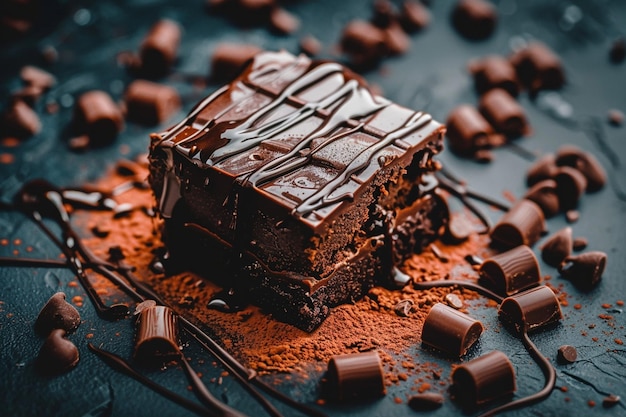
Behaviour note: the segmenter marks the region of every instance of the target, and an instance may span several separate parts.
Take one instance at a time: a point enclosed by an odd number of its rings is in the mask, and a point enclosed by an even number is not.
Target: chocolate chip
[[[523,108],[508,92],[500,88],[496,88],[490,90],[481,97],[479,104],[479,110],[492,125],[495,130],[513,138],[525,135],[531,131]]]
[[[430,11],[420,2],[416,0],[405,0],[402,4],[399,16],[399,21],[403,29],[408,33],[420,31],[429,25],[431,18]]]
[[[455,357],[459,357],[465,355],[469,349],[478,339],[482,333],[483,327],[481,323],[468,315],[460,312],[442,303],[436,303],[431,309],[424,322],[422,330],[422,343]]]
[[[69,340],[65,338],[66,332],[64,329],[53,329],[46,339],[40,350],[35,363],[37,370],[43,374],[48,375],[57,375],[68,371],[77,365],[79,358],[79,353],[77,347]]]
[[[549,266],[558,267],[565,258],[570,255],[573,247],[572,235],[572,231],[571,227],[565,227],[549,237],[541,247],[542,258]]]
[[[511,64],[509,60],[504,57],[497,55],[490,55],[479,60],[470,62],[469,69],[473,76],[476,90],[480,95],[495,88],[500,88],[508,92],[511,96],[516,97],[519,93],[520,87],[517,78],[515,67]]]
[[[58,292],[49,299],[40,312],[35,323],[35,331],[39,334],[44,336],[49,334],[53,329],[62,329],[68,333],[72,333],[77,329],[81,322],[80,315],[76,308],[66,301],[66,295],[62,292]]]
[[[527,245],[520,245],[509,250],[486,259],[481,265],[479,270],[480,278],[492,285],[500,294],[512,295],[519,292],[539,284],[541,279],[540,275],[538,262],[532,250]]]
[[[562,314],[559,302],[554,293],[548,286],[538,286],[533,288],[506,298],[501,304],[498,312],[499,318],[504,323],[513,327],[520,333],[536,330],[558,323],[562,318]]]
[[[532,93],[546,89],[558,89],[562,87],[565,82],[565,76],[561,62],[558,56],[549,48],[545,44],[538,42],[531,42],[525,47],[515,52],[510,58],[511,62],[516,68],[518,76],[521,81]]]
[[[559,363],[564,364],[570,364],[575,362],[577,358],[577,351],[575,347],[570,345],[563,345],[558,348],[557,355],[557,359]]]
[[[168,19],[162,19],[153,25],[143,40],[140,49],[141,71],[145,74],[152,76],[162,76],[170,72],[171,68],[177,57],[178,49],[181,38],[181,29],[178,23]]]
[[[251,44],[219,43],[213,53],[211,59],[211,78],[215,81],[228,81],[236,77],[245,66],[257,53],[261,52],[261,48]]]
[[[127,113],[127,119],[146,125],[155,125],[161,123],[171,117],[174,113],[178,111],[181,105],[180,96],[174,88],[164,85],[144,80],[136,80],[129,85],[126,91],[124,100],[126,105]]]
[[[498,18],[495,7],[490,3],[484,0],[459,0],[453,9],[451,18],[454,28],[463,36],[470,39],[479,40],[488,38],[494,32]]]
[[[570,210],[566,211],[565,216],[566,214],[566,221],[571,224],[571,223],[575,223],[579,220],[580,216],[580,212],[577,210],[571,209],[573,210]]]
[[[103,91],[96,90],[92,90],[81,95],[77,101],[74,110],[74,121],[77,131],[86,134],[89,138],[89,145],[100,146],[111,143],[122,129],[124,125],[122,113],[119,108],[113,101],[109,94]]]
[[[436,393],[423,393],[411,396],[408,401],[408,404],[410,408],[416,411],[431,411],[439,408],[443,405],[444,401],[443,395]]]
[[[506,248],[512,248],[521,245],[531,246],[538,240],[545,229],[545,222],[543,212],[539,206],[530,200],[521,199],[505,214],[501,218],[491,231],[490,235],[492,242],[495,246],[500,246]]]
[[[581,289],[588,290],[594,287],[600,281],[606,265],[607,259],[606,253],[599,251],[594,251],[566,257],[563,262],[559,267],[559,272],[564,278],[569,280]]]
[[[356,354],[336,355],[331,358],[328,365],[327,378],[329,386],[329,396],[333,399],[340,401],[347,401],[370,400],[384,395],[385,391],[384,379],[382,365],[380,357],[377,351],[371,351]]]
[[[545,217],[548,218],[552,217],[559,213],[560,209],[560,205],[557,190],[557,183],[553,180],[548,179],[538,182],[529,189],[523,198],[532,201],[538,205],[543,212]]]

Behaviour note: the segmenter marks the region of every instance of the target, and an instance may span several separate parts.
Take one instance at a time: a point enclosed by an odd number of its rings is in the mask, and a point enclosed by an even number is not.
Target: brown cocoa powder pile
[[[74,222],[81,231],[86,245],[96,254],[108,259],[109,248],[119,247],[126,258],[122,261],[134,267],[136,275],[149,284],[181,315],[204,326],[230,353],[249,367],[260,373],[285,373],[306,378],[310,370],[323,371],[330,356],[378,349],[383,360],[387,385],[397,384],[414,376],[412,391],[422,392],[436,385],[446,385],[446,381],[440,380],[442,370],[435,364],[418,362],[416,353],[407,354],[407,349],[420,345],[422,322],[433,303],[444,302],[446,294],[455,293],[462,301],[479,298],[476,292],[455,288],[435,288],[428,290],[417,290],[410,284],[401,289],[374,288],[361,300],[334,308],[328,318],[313,333],[307,333],[292,326],[275,320],[255,306],[249,306],[237,313],[224,313],[205,307],[212,295],[222,289],[192,272],[168,276],[151,271],[150,265],[154,258],[154,250],[163,246],[159,233],[160,221],[143,212],[156,204],[150,189],[133,188],[114,198],[119,203],[129,203],[138,209],[116,219],[111,211],[75,211]],[[450,246],[436,241],[436,246],[408,259],[402,268],[415,281],[446,279],[459,279],[475,280],[478,273],[463,259],[467,255],[489,256],[488,238],[474,233],[464,244]],[[110,190],[126,181],[147,179],[147,168],[144,162],[134,166],[134,177],[122,176],[119,169],[106,174],[95,186],[99,189]],[[97,279],[94,283],[100,294],[111,301],[118,301],[125,296],[104,279]],[[400,301],[411,304],[406,316],[398,315],[394,308]]]

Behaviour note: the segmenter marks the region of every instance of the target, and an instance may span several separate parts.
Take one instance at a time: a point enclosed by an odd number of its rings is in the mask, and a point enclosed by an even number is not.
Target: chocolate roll
[[[493,256],[485,260],[480,267],[479,272],[482,279],[488,282],[495,288],[498,293],[506,295],[511,295],[535,286],[539,284],[541,279],[538,262],[532,250],[527,245],[521,245],[507,251]]]
[[[587,186],[587,181],[584,175],[576,169],[568,166],[563,166],[558,168],[554,176],[557,187],[556,189],[559,200],[559,205],[561,210],[569,210],[576,207],[580,198],[584,193]]]
[[[523,109],[511,95],[506,91],[500,88],[496,88],[489,91],[482,96],[479,103],[479,110],[498,132],[502,133],[509,137],[518,137],[529,133],[530,129]]]
[[[562,315],[558,299],[552,290],[546,286],[539,286],[506,298],[501,304],[498,313],[500,320],[507,324],[512,326],[519,332],[528,332],[540,329],[543,327],[558,323],[562,319]]]
[[[453,9],[451,18],[454,28],[463,36],[469,39],[480,40],[487,38],[492,34],[496,26],[497,20],[497,14],[494,6],[490,3],[484,0],[459,0]]]
[[[80,315],[74,306],[67,302],[65,293],[58,292],[49,299],[40,312],[35,323],[35,331],[41,335],[45,336],[55,329],[62,329],[69,333],[74,332],[80,324],[81,320]]]
[[[520,87],[517,78],[515,68],[508,59],[498,55],[490,55],[479,60],[470,63],[469,70],[473,76],[476,90],[479,94],[483,94],[492,89],[500,88],[508,92],[511,96],[516,97],[519,93]]]
[[[523,84],[533,92],[545,89],[559,89],[565,84],[565,74],[560,60],[558,56],[544,44],[539,42],[533,42],[514,53],[510,58],[511,62],[515,66],[519,78]]]
[[[539,182],[532,186],[526,193],[523,198],[531,201],[537,204],[541,209],[545,217],[548,218],[552,217],[559,213],[560,209],[560,205],[557,190],[557,184],[554,180],[548,179]]]
[[[327,379],[329,386],[329,396],[333,399],[339,401],[348,401],[369,400],[377,398],[384,395],[385,391],[383,371],[381,360],[377,351],[370,351],[361,353],[340,355],[333,356],[328,363]]]
[[[463,356],[468,350],[478,339],[482,333],[483,327],[481,323],[468,315],[460,312],[442,303],[436,303],[431,309],[424,322],[422,330],[422,343],[444,352],[452,356],[457,357]]]
[[[251,44],[219,43],[213,53],[211,59],[211,78],[215,81],[228,81],[236,77],[250,60],[257,54],[261,52],[261,48]]]
[[[431,15],[429,10],[420,1],[414,0],[405,0],[402,4],[399,16],[399,21],[403,29],[408,33],[413,33],[421,30],[428,26],[431,20]]]
[[[453,384],[451,388],[454,399],[464,407],[470,409],[497,399],[512,395],[516,390],[516,378],[513,366],[508,357],[501,351],[494,350],[459,366],[452,373]]]
[[[539,206],[533,202],[525,199],[521,199],[506,213],[505,213],[491,231],[490,236],[493,244],[505,248],[510,248],[522,245],[532,246],[540,237],[545,230],[545,222],[543,212]]]
[[[564,259],[570,255],[573,247],[572,231],[572,227],[565,227],[547,238],[546,242],[541,247],[542,258],[549,266],[557,267],[562,263]]]
[[[181,104],[180,97],[174,88],[164,85],[144,80],[136,80],[129,85],[125,94],[125,100],[128,119],[147,125],[155,125],[161,123],[166,120],[179,110]]]
[[[76,366],[79,360],[79,352],[76,346],[69,340],[65,338],[67,332],[63,329],[54,329],[49,334],[41,348],[35,362],[35,366],[38,372],[47,375],[56,375],[67,372]]]
[[[163,76],[169,72],[176,59],[181,38],[181,30],[179,24],[169,19],[162,19],[153,25],[144,39],[140,48],[140,56],[142,72],[149,75],[156,76]]]
[[[534,185],[544,180],[553,179],[554,175],[555,175],[558,168],[556,164],[556,160],[554,154],[547,154],[542,156],[533,163],[526,173],[526,182],[529,187]]]
[[[354,65],[362,67],[374,65],[385,56],[387,51],[386,36],[383,30],[369,22],[358,20],[353,20],[347,24],[343,30],[340,43],[342,51],[347,54]]]
[[[555,157],[555,162],[557,166],[568,166],[576,169],[580,171],[586,179],[587,183],[586,191],[591,192],[600,190],[605,184],[607,180],[606,172],[594,155],[579,148],[573,145],[562,145],[557,151]]]
[[[134,355],[136,360],[142,362],[147,365],[160,364],[179,357],[180,353],[178,334],[178,318],[170,308],[163,306],[156,305],[141,309],[138,315],[136,334],[135,351]]]
[[[450,113],[446,122],[447,128],[446,134],[451,148],[454,152],[461,154],[473,154],[476,150],[490,146],[490,137],[494,134],[493,129],[489,123],[473,106],[467,104],[463,104],[458,106]]]
[[[14,101],[1,117],[0,120],[0,127],[5,135],[12,135],[23,139],[38,134],[41,130],[41,122],[39,117],[35,111],[24,101],[19,99]]]
[[[588,290],[594,287],[600,281],[606,265],[607,259],[606,253],[599,251],[593,251],[566,257],[558,268],[559,272],[564,278],[569,280],[580,289]]]
[[[122,114],[119,108],[113,101],[109,94],[103,91],[93,90],[82,94],[77,101],[74,111],[74,121],[78,131],[85,134],[89,137],[91,145],[99,146],[107,144],[114,140],[119,132],[123,129],[124,124]]]

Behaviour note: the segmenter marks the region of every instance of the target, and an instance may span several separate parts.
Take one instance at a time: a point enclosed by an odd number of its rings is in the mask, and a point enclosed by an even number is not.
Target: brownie
[[[239,77],[200,102],[183,121],[161,134],[152,134],[150,150],[150,183],[158,203],[158,211],[165,223],[164,240],[174,261],[226,287],[252,292],[252,302],[261,306],[278,318],[310,332],[328,315],[330,307],[357,299],[375,284],[390,283],[392,267],[432,240],[446,222],[447,213],[432,174],[439,166],[431,157],[441,151],[445,128],[424,112],[409,110],[373,94],[361,78],[337,63],[313,61],[303,55],[297,57],[285,52],[263,52],[257,55]]]

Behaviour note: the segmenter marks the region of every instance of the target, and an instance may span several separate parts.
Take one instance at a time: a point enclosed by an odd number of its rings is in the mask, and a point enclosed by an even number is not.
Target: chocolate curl
[[[540,90],[547,89],[558,89],[562,87],[565,82],[565,77],[561,62],[557,55],[545,45],[539,42],[532,42],[522,49],[514,53],[510,58],[511,62],[516,68],[518,76],[522,83],[534,93]]]
[[[580,198],[583,194],[587,186],[587,181],[584,175],[576,169],[566,166],[564,166],[557,169],[554,179],[557,185],[557,192],[559,199],[559,205],[562,210],[569,210],[576,207]]]
[[[540,286],[506,298],[501,304],[498,313],[500,320],[513,326],[518,332],[523,333],[531,332],[556,323],[562,319],[562,315],[558,299],[550,288],[546,286]]]
[[[606,265],[607,259],[606,253],[599,251],[593,251],[566,257],[558,268],[560,274],[582,290],[589,290],[595,286],[600,281]]]
[[[482,264],[479,271],[480,276],[491,283],[499,294],[511,295],[535,286],[539,284],[541,280],[538,262],[532,250],[527,245],[521,245],[507,251],[493,256],[485,260]]]
[[[78,132],[86,134],[89,138],[89,143],[93,145],[100,146],[107,144],[113,141],[124,126],[123,117],[119,108],[113,101],[109,94],[103,91],[95,90],[84,93],[79,98],[74,109],[74,119]]]
[[[545,217],[549,218],[554,216],[560,212],[560,205],[557,190],[557,184],[554,180],[548,179],[539,182],[532,186],[522,198],[532,201],[538,205],[543,212]]]
[[[135,348],[135,359],[148,365],[155,364],[160,364],[180,357],[180,351],[178,335],[178,318],[170,308],[164,306],[156,305],[142,309],[138,315]]]
[[[366,400],[380,397],[385,394],[383,371],[381,360],[377,351],[371,351],[362,353],[341,355],[333,356],[330,360],[328,366],[327,379],[333,392],[330,393],[333,398],[339,401],[345,401]]]
[[[541,247],[542,258],[549,266],[557,267],[562,263],[564,259],[570,255],[573,247],[572,228],[570,227],[566,227],[551,235]]]
[[[65,338],[67,332],[62,329],[55,329],[49,334],[41,348],[35,363],[36,369],[41,373],[47,375],[57,375],[68,371],[75,367],[79,360],[79,352],[76,346],[69,340]]]
[[[492,127],[487,121],[473,106],[466,104],[462,104],[454,109],[449,115],[446,123],[447,129],[446,133],[451,149],[457,153],[462,154],[471,154],[481,148],[490,147],[490,137],[495,134]]]
[[[468,315],[460,312],[442,303],[436,303],[431,309],[423,324],[422,333],[422,343],[428,345],[455,357],[463,356],[467,351],[479,338],[483,330],[482,324]]]
[[[58,292],[49,299],[40,312],[35,323],[35,331],[41,335],[48,335],[53,329],[62,329],[69,333],[74,332],[80,324],[81,320],[80,315],[76,308],[66,301],[66,295],[62,292]]]
[[[528,134],[530,130],[524,110],[510,94],[501,88],[497,88],[489,91],[482,96],[479,103],[479,110],[497,131],[514,138]]]
[[[517,79],[517,75],[514,67],[506,58],[496,55],[490,55],[479,60],[471,62],[468,69],[473,76],[476,90],[479,94],[483,94],[492,89],[500,88],[508,92],[511,96],[516,97],[519,93],[520,87]]]
[[[531,246],[538,240],[545,229],[544,215],[540,207],[532,201],[521,199],[506,213],[502,217],[492,230],[490,235],[492,243],[506,248],[510,248],[521,245]]]
[[[176,59],[181,36],[181,30],[179,24],[169,19],[164,19],[155,23],[151,28],[141,44],[140,51],[140,55],[142,72],[154,76],[163,76],[169,72]]]
[[[556,157],[552,154],[546,154],[541,157],[535,161],[531,167],[527,170],[526,177],[527,186],[531,187],[532,186],[544,180],[553,179],[556,173],[558,168],[556,164]]]
[[[516,378],[514,369],[512,364],[508,357],[501,351],[494,350],[459,366],[452,372],[452,379],[453,383],[451,390],[455,400],[467,408],[472,408],[487,403],[496,399],[512,395],[516,390]]]
[[[557,166],[568,166],[576,169],[582,173],[586,180],[586,191],[593,192],[600,190],[606,184],[607,178],[606,172],[598,160],[592,154],[581,149],[573,145],[564,145],[557,150],[556,155],[555,162]]]

